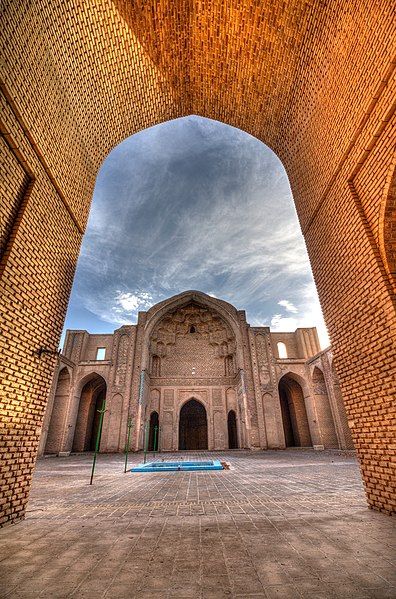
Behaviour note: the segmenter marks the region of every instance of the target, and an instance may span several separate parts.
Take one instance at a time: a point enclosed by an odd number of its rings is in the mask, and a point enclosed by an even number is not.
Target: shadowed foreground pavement
[[[254,453],[242,451],[220,453],[190,452],[159,455],[168,459],[217,457],[230,463],[230,471],[123,474],[123,455],[99,455],[94,486],[88,486],[92,454],[43,459],[38,462],[26,521],[0,530],[0,597],[19,598],[41,597],[110,598],[209,598],[252,597],[292,599],[299,598],[396,598],[396,527],[394,519],[367,509],[357,464],[351,453],[335,451],[287,450]],[[131,455],[130,464],[142,461],[142,456]]]

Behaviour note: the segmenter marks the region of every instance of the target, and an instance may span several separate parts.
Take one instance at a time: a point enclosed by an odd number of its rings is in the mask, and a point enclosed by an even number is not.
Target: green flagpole
[[[158,450],[157,443],[157,438],[158,426],[155,426],[154,429],[154,434],[153,451],[153,457]]]
[[[131,430],[133,426],[133,421],[132,417],[128,417],[127,432],[127,441],[125,449],[125,458],[124,473],[126,473],[127,469],[128,455],[130,446],[130,442]]]
[[[146,423],[145,425],[145,429],[144,446],[144,463],[146,463],[147,454],[148,446],[148,431],[149,423]]]
[[[97,410],[99,414],[99,424],[97,434],[93,461],[90,481],[90,485],[92,485],[95,468],[96,461],[99,448],[102,430],[103,423],[103,419],[105,411],[106,400],[104,399],[102,403],[102,408]]]

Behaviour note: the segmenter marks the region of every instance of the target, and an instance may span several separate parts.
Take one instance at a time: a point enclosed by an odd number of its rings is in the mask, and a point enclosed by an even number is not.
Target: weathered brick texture
[[[372,2],[273,0],[264,3],[205,1],[201,3],[156,1],[79,2],[6,0],[3,4],[2,29],[3,148],[7,178],[2,181],[2,232],[5,251],[1,264],[2,306],[2,443],[6,459],[3,491],[7,499],[3,520],[17,519],[23,515],[54,361],[50,354],[36,354],[40,347],[56,350],[96,175],[105,155],[126,136],[165,120],[193,113],[223,121],[253,134],[275,150],[287,169],[334,351],[337,368],[370,505],[390,513],[395,507],[394,375],[395,371],[394,254],[395,216],[393,182],[395,122],[393,109],[394,95],[395,22],[392,3],[386,0]]]

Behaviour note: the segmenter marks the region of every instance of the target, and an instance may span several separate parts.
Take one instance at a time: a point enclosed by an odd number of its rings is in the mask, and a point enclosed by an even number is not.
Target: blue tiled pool
[[[222,470],[223,466],[219,460],[210,460],[206,461],[183,461],[171,462],[161,461],[142,463],[130,470],[132,472],[150,472],[173,471],[187,471],[210,470]]]

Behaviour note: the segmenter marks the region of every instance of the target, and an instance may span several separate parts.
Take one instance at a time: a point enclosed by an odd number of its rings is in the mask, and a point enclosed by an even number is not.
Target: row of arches
[[[335,414],[330,402],[323,373],[319,368],[315,367],[311,378],[314,401],[306,403],[306,385],[291,373],[285,374],[279,381],[279,393],[280,411],[285,443],[285,447],[310,447],[316,444],[322,444],[327,448],[353,447],[350,431],[347,426],[345,411],[340,393],[332,399],[338,404],[334,411],[340,416],[337,430]],[[78,387],[77,395],[70,397],[70,373],[66,367],[60,371],[45,446],[44,453],[51,454],[67,451],[80,452],[93,450],[98,433],[99,417],[98,410],[102,407],[106,397],[106,383],[103,377],[96,373],[92,375]],[[198,449],[208,449],[208,419],[205,406],[199,401],[192,398],[180,408],[176,446],[181,450]],[[227,422],[224,431],[226,437],[224,446],[233,449],[239,448],[237,416],[232,408],[226,413]],[[152,411],[149,420],[148,449],[152,451],[158,449],[160,433],[158,411]],[[117,404],[116,415],[112,407],[109,419],[109,429],[113,426],[121,406]],[[119,433],[121,429],[119,425],[116,441],[114,447],[120,447]],[[343,443],[340,443],[340,434],[344,436]]]
[[[93,451],[98,434],[99,420],[99,409],[102,409],[106,398],[106,382],[100,375],[96,375],[83,385],[80,396],[76,421],[72,444],[72,452]],[[208,449],[208,426],[206,410],[202,403],[194,399],[192,399],[183,405],[180,412],[179,427],[179,450],[203,450]],[[62,452],[64,428],[66,422],[70,383],[70,375],[66,367],[60,371],[45,447],[45,453],[50,454]],[[154,411],[150,414],[147,445],[149,451],[158,450],[160,437],[159,416],[158,411]],[[230,449],[238,449],[237,424],[235,410],[229,410],[227,417],[228,445]]]

